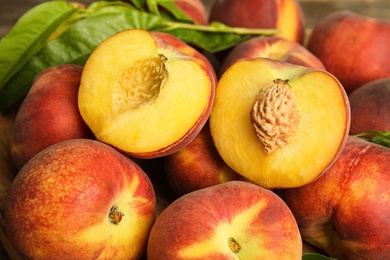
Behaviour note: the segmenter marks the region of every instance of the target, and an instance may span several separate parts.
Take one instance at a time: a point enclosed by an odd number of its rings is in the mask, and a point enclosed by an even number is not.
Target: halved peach
[[[350,108],[347,96],[342,86],[336,78],[326,71],[301,66],[266,58],[253,58],[239,61],[230,67],[222,76],[217,86],[214,106],[210,118],[210,129],[215,146],[223,159],[231,168],[248,179],[266,188],[286,188],[302,186],[312,181],[318,177],[333,163],[345,144],[350,124]]]
[[[184,53],[190,56],[203,60],[206,64],[210,66],[211,70],[214,70],[213,64],[211,62],[206,56],[194,47],[187,43],[183,41],[179,38],[171,34],[164,32],[157,32],[155,31],[151,33],[154,36],[164,40],[178,49]]]
[[[150,32],[140,29],[130,29],[118,33],[108,38],[97,47],[87,60],[82,74],[78,100],[81,115],[93,132],[98,140],[111,145],[131,156],[139,158],[155,158],[170,154],[180,149],[189,143],[200,131],[208,119],[213,103],[215,92],[215,72],[201,60],[187,55],[177,49],[165,41],[154,36]]]

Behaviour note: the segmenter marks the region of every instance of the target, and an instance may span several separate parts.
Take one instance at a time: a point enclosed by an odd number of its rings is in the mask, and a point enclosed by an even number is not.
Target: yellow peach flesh
[[[144,153],[153,152],[166,148],[179,140],[194,127],[209,103],[211,88],[211,83],[205,72],[194,59],[178,59],[177,54],[164,50],[158,50],[154,38],[147,32],[140,32],[136,36],[123,33],[121,37],[112,37],[98,47],[90,57],[85,65],[81,82],[79,96],[79,107],[84,119],[93,131],[97,139],[130,153]]]
[[[215,145],[221,156],[230,167],[245,177],[262,186],[269,188],[301,186],[315,179],[330,163],[337,153],[345,137],[345,132],[348,125],[348,114],[344,98],[338,84],[333,77],[320,71],[312,71],[306,74],[301,73],[306,69],[302,67],[292,67],[275,69],[260,61],[242,61],[232,66],[222,77],[217,86],[214,106],[210,118],[210,129]],[[289,143],[267,155],[258,139],[251,123],[250,112],[258,94],[262,87],[278,78],[288,81],[296,97],[301,118],[297,132]]]
[[[304,30],[303,25],[299,24],[303,21],[302,20],[300,7],[298,2],[293,1],[282,1],[283,3],[279,10],[280,12],[277,22],[277,26],[281,31],[279,36],[295,41],[299,42],[303,39],[299,39],[299,30]]]

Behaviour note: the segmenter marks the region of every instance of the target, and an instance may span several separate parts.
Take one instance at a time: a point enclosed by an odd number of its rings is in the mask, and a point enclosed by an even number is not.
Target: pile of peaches
[[[193,17],[204,17],[198,22],[218,21],[233,27],[276,28],[280,31],[274,36],[253,37],[224,52],[213,54],[203,52],[169,34],[133,28],[119,32],[106,39],[92,52],[84,66],[63,64],[46,69],[37,75],[30,90],[18,109],[11,138],[10,152],[18,173],[9,188],[4,211],[5,227],[10,244],[22,259],[34,259],[301,259],[306,255],[320,259],[390,259],[390,149],[354,135],[370,131],[390,132],[390,21],[369,18],[349,11],[339,11],[329,14],[308,33],[298,0],[270,0],[244,1],[222,0],[214,2],[207,14],[203,6],[188,12],[200,12]]]

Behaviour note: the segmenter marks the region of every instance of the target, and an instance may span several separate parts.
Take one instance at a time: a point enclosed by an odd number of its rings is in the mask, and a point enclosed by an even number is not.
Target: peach
[[[179,150],[192,141],[206,123],[211,112],[215,94],[215,72],[202,60],[185,54],[164,40],[154,36],[150,32],[140,29],[129,29],[120,32],[103,41],[90,55],[84,67],[79,90],[78,103],[81,115],[98,140],[110,145],[132,157],[141,158],[154,158],[168,155]]]
[[[69,64],[54,66],[43,71],[36,76],[31,88],[21,104],[17,113],[14,123],[14,129],[11,138],[11,154],[16,166],[20,169],[24,164],[36,154],[49,146],[64,140],[79,138],[85,138],[94,139],[93,134],[83,120],[78,109],[77,99],[82,70],[81,66]]]
[[[324,64],[303,45],[297,42],[278,36],[270,36],[266,37],[257,37],[250,39],[238,44],[227,54],[221,65],[219,72],[219,78],[227,68],[240,59],[262,57],[279,60],[295,64],[312,68],[323,69],[325,70]]]
[[[350,134],[352,135],[374,130],[383,132],[390,131],[390,78],[385,78],[383,79],[375,80],[365,84],[351,92],[349,95],[349,99],[351,110],[351,119]]]
[[[232,181],[202,189],[183,195],[169,205],[157,218],[151,230],[147,247],[147,259],[161,260],[172,259],[180,260],[193,259],[302,259],[302,243],[297,224],[290,210],[282,200],[273,192],[251,183],[240,181]]]
[[[379,19],[375,19],[355,13],[351,11],[343,10],[332,12],[321,20],[314,28],[308,40],[307,48],[316,56],[321,60],[329,72],[336,76],[346,89],[348,93],[368,82],[386,77],[390,77],[390,64],[387,59],[390,55],[390,21]]]
[[[213,64],[211,62],[208,57],[207,57],[202,53],[190,45],[173,35],[168,33],[162,32],[152,32],[152,35],[159,38],[164,40],[186,54],[195,58],[200,59],[206,64],[209,66],[211,71],[214,71],[211,75],[214,76],[214,72],[215,73]],[[216,81],[216,77],[214,80]]]
[[[233,180],[244,180],[242,176],[235,172],[223,161],[215,147],[213,142],[208,124],[206,124],[198,135],[194,138],[192,142],[180,150],[168,156],[164,157],[164,166],[168,181],[170,185],[177,195],[181,196],[187,193],[200,189],[208,187],[221,183]]]
[[[232,27],[261,28],[272,28],[279,29],[281,32],[276,35],[301,43],[303,43],[305,31],[305,22],[304,15],[301,9],[300,3],[296,0],[243,0],[239,1],[231,0],[215,0],[211,6],[209,18],[209,22],[218,21]]]
[[[228,68],[219,81],[216,90],[215,102],[210,117],[210,130],[215,145],[223,160],[236,172],[259,185],[270,189],[295,187],[304,185],[319,177],[334,161],[339,155],[344,146],[348,135],[350,122],[350,109],[347,95],[343,87],[335,77],[326,71],[306,67],[272,59],[259,57],[250,59],[240,60]]]
[[[317,180],[305,186],[297,188],[280,190],[276,193],[284,200],[292,211],[298,223],[302,237],[306,242],[322,250],[331,257],[338,259],[368,259],[373,260],[390,258],[390,223],[388,217],[390,213],[390,198],[389,193],[390,177],[389,173],[390,165],[390,149],[366,141],[356,137],[350,136],[341,154],[333,165]]]
[[[207,25],[208,21],[208,14],[206,8],[204,4],[201,0],[173,0],[174,4],[178,7],[187,15],[194,21],[199,24],[206,25]]]
[[[144,255],[150,230],[155,220],[156,200],[153,187],[147,175],[137,164],[113,148],[96,140],[82,139],[73,139],[57,143],[43,150],[27,162],[25,166],[21,169],[8,190],[8,196],[5,202],[5,226],[9,240],[22,259],[139,259]]]

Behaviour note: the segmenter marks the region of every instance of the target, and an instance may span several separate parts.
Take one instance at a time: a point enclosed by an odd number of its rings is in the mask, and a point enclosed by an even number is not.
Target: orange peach
[[[209,22],[216,21],[221,22],[229,26],[235,27],[258,28],[275,28],[280,30],[279,36],[301,43],[303,43],[305,31],[305,19],[298,0],[242,0],[238,1],[232,0],[215,0],[211,6],[209,18]]]
[[[227,68],[237,61],[242,59],[249,58],[263,57],[287,62],[303,66],[320,69],[325,69],[324,64],[303,45],[297,42],[278,36],[270,36],[266,37],[256,37],[236,45],[227,55],[223,61],[219,71],[219,78]]]
[[[204,25],[208,24],[208,16],[206,8],[204,4],[201,0],[173,0],[174,4],[178,6],[182,11],[197,23]]]
[[[350,136],[341,154],[333,165],[317,180],[305,186],[292,189],[284,189],[276,192],[286,203],[292,211],[298,223],[303,240],[325,252],[329,256],[338,259],[350,260],[355,259],[368,259],[373,260],[390,259],[390,224],[389,220],[390,212],[390,196],[389,192],[390,180],[390,149],[364,140],[356,137]]]
[[[147,259],[161,260],[172,259],[178,260],[195,259],[282,259],[297,260],[302,259],[302,241],[297,224],[290,210],[282,200],[274,192],[251,183],[240,181],[231,181],[202,189],[183,195],[169,205],[157,218],[151,230],[147,247]]]
[[[153,35],[148,31],[140,29],[129,29],[120,32],[103,41],[92,53],[85,64],[81,79],[78,99],[78,103],[81,115],[98,140],[111,145],[130,156],[138,158],[154,158],[168,155],[179,150],[192,141],[206,123],[211,112],[215,94],[215,72],[202,60],[185,54],[166,41]]]
[[[372,81],[356,89],[349,94],[349,98],[351,109],[351,119],[350,134],[352,135],[374,130],[385,132],[390,130],[390,78],[381,79]]]
[[[332,165],[341,152],[347,139],[350,123],[350,108],[347,95],[343,87],[337,79],[327,71],[310,68],[277,60],[259,57],[250,59],[240,60],[229,67],[219,80],[216,90],[215,102],[210,117],[210,130],[215,145],[222,158],[233,170],[257,184],[270,189],[302,186],[316,179],[328,168]]]
[[[390,21],[372,18],[355,13],[351,11],[343,10],[333,12],[322,19],[314,28],[308,40],[307,48],[323,62],[328,71],[338,78],[345,88],[348,93],[368,82],[386,77],[390,77],[390,62],[387,60],[390,55]]]
[[[73,139],[57,143],[43,150],[27,162],[25,166],[21,169],[9,188],[7,198],[5,202],[5,227],[10,242],[22,259],[139,259],[144,255],[150,230],[155,220],[156,200],[153,187],[146,173],[134,162],[111,147],[95,140],[83,139]]]
[[[164,158],[164,167],[167,178],[170,185],[177,195],[181,196],[187,193],[221,183],[233,180],[242,180],[245,178],[235,172],[223,161],[215,147],[213,142],[208,124],[206,124],[198,135],[194,138],[192,142],[180,150]]]
[[[93,139],[94,137],[91,131],[82,119],[78,108],[77,99],[80,81],[83,67],[76,65],[66,64],[52,67],[45,70],[37,75],[27,95],[20,106],[14,122],[14,130],[11,137],[11,154],[16,166],[20,169],[24,164],[36,154],[45,148],[58,142],[70,139],[79,138],[86,138]]]
[[[162,32],[152,32],[152,35],[158,38],[162,39],[166,41],[173,46],[184,53],[195,58],[200,59],[206,64],[210,67],[210,70],[215,72],[212,64],[208,58],[202,53],[190,45],[173,35],[168,33]],[[214,73],[212,73],[211,76],[214,76]],[[214,80],[216,81],[216,75]]]

